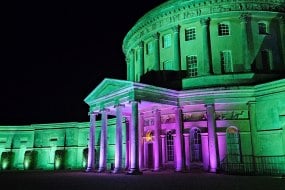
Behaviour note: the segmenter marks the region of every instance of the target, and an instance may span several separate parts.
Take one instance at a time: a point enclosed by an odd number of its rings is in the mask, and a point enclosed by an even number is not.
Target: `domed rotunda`
[[[113,173],[141,174],[145,171],[159,172],[163,170],[173,170],[179,172],[190,172],[199,170],[205,172],[250,175],[285,175],[285,0],[170,0],[151,10],[139,19],[126,35],[123,41],[123,50],[126,59],[127,71],[126,80],[106,78],[83,100],[89,107],[90,122],[81,123],[77,122],[48,124],[37,124],[19,127],[0,126],[0,170],[17,169],[41,169],[46,170],[69,169],[84,169],[91,171],[103,172],[112,170]]]
[[[224,171],[230,173],[248,173],[252,174],[277,173],[285,173],[285,81],[284,77],[285,65],[285,35],[284,28],[285,0],[258,0],[254,1],[246,0],[169,0],[145,14],[128,32],[123,41],[123,51],[126,57],[127,71],[127,80],[106,79],[84,100],[90,107],[90,113],[103,114],[103,119],[101,129],[101,141],[106,136],[106,115],[112,115],[118,118],[115,148],[115,169],[119,170],[122,166],[121,154],[123,154],[125,166],[131,174],[139,173],[143,170],[159,171],[165,169],[172,169],[176,171],[191,170],[195,168],[210,172]],[[122,131],[125,131],[125,149],[122,153]],[[126,129],[122,130],[120,122],[126,120]],[[103,152],[101,168],[105,168],[104,161],[106,156]],[[103,142],[101,148],[108,147]]]
[[[138,82],[161,85],[166,87],[188,89],[215,86],[224,86],[256,84],[278,78],[283,74],[285,69],[284,26],[284,1],[280,0],[274,1],[259,0],[255,1],[229,0],[170,0],[149,12],[140,19],[128,33],[124,40],[123,49],[127,59],[128,80]],[[174,80],[179,83],[173,84]]]

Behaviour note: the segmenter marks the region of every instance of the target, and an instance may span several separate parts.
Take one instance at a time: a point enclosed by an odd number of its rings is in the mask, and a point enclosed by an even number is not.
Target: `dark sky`
[[[0,125],[19,125],[41,123],[84,121],[89,121],[88,114],[88,107],[83,100],[104,78],[126,79],[126,68],[122,51],[122,41],[125,35],[140,17],[150,10],[165,1],[162,0],[133,0],[129,1],[121,1],[118,5],[114,5],[109,1],[92,1],[92,3],[86,3],[82,1],[63,3],[27,3],[11,4],[1,7],[5,10],[1,20],[1,41],[0,98]]]

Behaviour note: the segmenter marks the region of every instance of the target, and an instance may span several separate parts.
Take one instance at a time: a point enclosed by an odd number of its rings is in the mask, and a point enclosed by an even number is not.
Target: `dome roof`
[[[266,0],[254,0],[256,1],[248,0],[169,0],[156,7],[148,12],[138,20],[132,29],[128,32],[123,41],[123,50],[126,54],[128,48],[130,39],[135,37],[135,33],[141,32],[140,30],[147,27],[152,28],[153,26],[162,25],[166,27],[168,23],[159,23],[162,19],[172,16],[174,16],[168,24],[173,23],[173,20],[176,19],[176,24],[186,19],[198,17],[220,13],[238,11],[246,11],[244,12],[253,11],[263,11],[278,12],[285,13],[285,0],[274,0],[270,1]],[[131,40],[132,44],[135,41]],[[187,18],[184,18],[186,14]],[[176,16],[178,18],[173,18]]]

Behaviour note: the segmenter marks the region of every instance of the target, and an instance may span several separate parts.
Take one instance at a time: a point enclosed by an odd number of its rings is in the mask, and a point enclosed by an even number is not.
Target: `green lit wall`
[[[177,71],[188,72],[187,63],[187,56],[196,56],[198,65],[197,75],[193,76],[186,75],[182,75],[182,89],[188,89],[208,86],[245,84],[252,83],[266,82],[278,77],[280,73],[285,70],[285,61],[284,8],[284,1],[280,0],[276,1],[271,1],[259,0],[254,2],[243,0],[237,2],[232,0],[226,2],[222,1],[193,0],[177,0],[175,1],[168,1],[155,8],[144,15],[133,27],[127,34],[123,43],[123,50],[125,54],[127,62],[127,79],[131,81],[141,82],[141,77],[145,75],[150,71],[164,71],[168,70]],[[231,53],[231,68],[227,71],[223,71],[221,60],[221,52],[228,51]],[[224,24],[228,25],[229,35],[219,35],[219,24]],[[266,67],[262,61],[262,51],[268,51],[270,66]],[[195,29],[195,38],[192,40],[186,40],[186,29]],[[264,33],[260,33],[259,28],[260,23],[266,24]],[[164,45],[165,42],[164,37],[169,35],[169,41],[167,46]]]
[[[86,169],[88,149],[89,127],[89,122],[70,122],[68,123],[35,124],[27,126],[0,126],[0,142],[1,170],[58,170],[63,169],[80,170]],[[115,125],[115,119],[108,119],[108,140],[107,163],[109,169],[111,167],[111,163],[114,163]],[[96,159],[95,164],[98,164],[100,145],[100,129],[101,121],[97,121],[96,126],[96,133],[95,137]],[[123,144],[125,144],[125,125],[123,125]],[[125,152],[123,145],[123,153]],[[124,159],[124,153],[123,155],[123,161]]]

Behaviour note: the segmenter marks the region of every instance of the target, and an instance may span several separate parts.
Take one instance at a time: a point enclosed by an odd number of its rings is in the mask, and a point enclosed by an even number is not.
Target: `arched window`
[[[226,132],[227,142],[227,154],[228,162],[231,163],[240,163],[241,161],[240,141],[240,137],[238,129],[236,127],[230,126],[232,127],[227,128],[227,134]]]
[[[174,143],[173,136],[171,131],[170,131],[169,132],[168,131],[166,136],[167,144],[167,161],[174,161]]]

